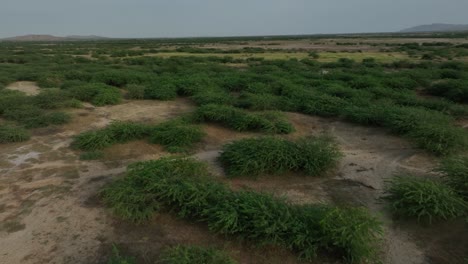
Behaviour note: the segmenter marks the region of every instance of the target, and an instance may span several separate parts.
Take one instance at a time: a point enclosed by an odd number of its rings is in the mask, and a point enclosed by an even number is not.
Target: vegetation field
[[[6,263],[285,263],[467,263],[468,219],[468,40],[466,34],[455,34],[256,37],[239,38],[144,39],[48,42],[0,42],[0,257]]]

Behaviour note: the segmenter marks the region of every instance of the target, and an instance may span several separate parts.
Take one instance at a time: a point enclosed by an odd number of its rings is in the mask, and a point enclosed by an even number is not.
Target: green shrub
[[[195,113],[195,120],[202,122],[211,122],[218,123],[238,131],[259,131],[269,133],[289,133],[293,131],[293,127],[284,120],[279,113],[272,119],[268,119],[267,117],[271,118],[274,115],[266,113],[261,114],[249,112],[235,107],[222,105],[208,104],[209,105],[204,105],[198,108]],[[264,114],[268,115],[266,118]]]
[[[468,200],[468,157],[464,156],[454,156],[443,159],[437,169],[437,171],[443,173],[444,177],[444,182],[454,190],[466,200]]]
[[[427,92],[433,95],[445,97],[446,98],[457,102],[468,103],[468,81],[462,80],[444,80],[435,83],[427,89]]]
[[[122,97],[120,92],[117,88],[103,84],[95,83],[90,83],[85,85],[79,86],[74,86],[69,88],[68,90],[73,98],[83,101],[90,102],[98,106],[101,106],[111,104],[118,104],[121,100]]]
[[[111,207],[114,212],[123,218],[139,222],[149,219],[156,211],[163,209],[175,212],[181,217],[206,223],[212,231],[222,234],[233,235],[265,244],[282,245],[295,251],[302,257],[310,260],[319,252],[332,252],[344,257],[349,261],[359,263],[374,258],[381,228],[375,217],[361,209],[344,209],[318,205],[297,206],[289,204],[285,200],[272,197],[271,195],[249,191],[234,192],[226,186],[211,179],[205,164],[183,157],[166,157],[159,160],[135,163],[129,167],[126,177],[112,183],[103,190],[102,195],[104,202]]]
[[[134,264],[136,263],[134,258],[132,257],[123,256],[120,252],[118,248],[114,245],[113,244],[112,254],[108,261],[107,260],[107,264]]]
[[[182,152],[186,151],[190,148],[196,143],[201,141],[205,134],[200,127],[195,125],[191,125],[181,120],[172,120],[160,124],[151,129],[150,136],[150,142],[156,144],[160,144],[166,147],[168,151],[173,152]]]
[[[104,155],[104,153],[100,151],[88,151],[90,152],[85,152],[81,154],[80,155],[80,160],[94,160],[101,159]]]
[[[69,100],[70,99],[70,95],[66,92],[61,90],[53,89],[48,89],[46,90],[42,90],[38,95],[34,96],[33,101],[34,105],[35,105],[43,109],[55,109],[59,108],[64,107]]]
[[[113,138],[107,133],[97,130],[99,131],[91,131],[82,133],[76,136],[73,141],[72,146],[81,150],[89,151],[93,151],[105,148],[111,146],[114,142]]]
[[[38,86],[42,88],[57,88],[61,86],[63,81],[63,76],[61,76],[58,74],[47,74],[38,78],[37,83]]]
[[[225,252],[210,248],[205,248],[197,246],[177,246],[167,250],[163,254],[162,259],[162,263],[167,264],[233,264],[237,263],[230,257]]]
[[[131,99],[144,99],[145,95],[145,86],[141,85],[134,84],[130,84],[125,87],[126,92],[127,90],[126,98]]]
[[[26,130],[23,128],[16,126],[5,124],[0,124],[0,143],[5,143],[18,142],[27,141],[30,137],[30,133]]]
[[[461,198],[450,188],[443,184],[432,180],[417,178],[413,176],[398,176],[389,181],[386,187],[385,194],[382,198],[387,201],[392,212],[397,215],[405,217],[417,217],[418,221],[423,220],[427,220],[431,223],[433,219],[450,219],[465,215],[468,208],[468,204]]]
[[[336,164],[340,154],[337,148],[330,139],[322,137],[300,139],[295,142],[277,138],[269,137],[244,139],[230,143],[224,146],[220,158],[221,162],[225,168],[227,175],[231,177],[242,176],[255,176],[266,173],[283,173],[287,171],[303,171],[308,175],[319,175],[329,168]]]
[[[196,92],[191,98],[197,105],[217,104],[224,105],[229,105],[233,104],[234,100],[234,98],[228,93],[223,90],[215,88],[207,88]]]
[[[172,100],[176,98],[177,96],[177,87],[174,85],[170,83],[149,83],[145,88],[144,92],[144,96],[146,99],[167,100]]]

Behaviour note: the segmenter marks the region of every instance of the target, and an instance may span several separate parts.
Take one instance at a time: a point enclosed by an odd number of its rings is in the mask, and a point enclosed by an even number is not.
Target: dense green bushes
[[[426,90],[432,95],[441,96],[457,102],[468,103],[468,81],[464,80],[444,80],[435,83]]]
[[[204,105],[198,108],[195,113],[195,120],[202,122],[211,122],[218,123],[238,131],[259,131],[269,133],[286,134],[291,133],[294,129],[291,124],[284,120],[280,113],[253,113],[235,107],[223,105],[207,104],[209,105]]]
[[[149,139],[151,143],[164,145],[168,151],[173,152],[182,152],[186,151],[192,147],[196,143],[201,141],[205,134],[199,126],[189,124],[183,120],[172,120],[160,124],[151,129],[150,135]]]
[[[22,141],[27,141],[30,137],[30,133],[26,130],[24,128],[12,125],[6,124],[0,124],[0,143],[23,142]]]
[[[346,209],[317,205],[298,206],[290,204],[283,200],[275,198],[270,195],[248,191],[233,192],[224,185],[211,180],[205,165],[187,158],[169,157],[153,161],[141,162],[129,166],[127,176],[114,182],[103,190],[102,195],[104,201],[118,215],[126,219],[140,222],[150,218],[154,213],[162,209],[173,211],[182,217],[207,223],[212,231],[223,234],[234,235],[250,240],[288,247],[307,259],[315,257],[318,252],[328,251],[343,256],[350,262],[359,263],[375,256],[378,239],[381,230],[379,222],[366,211],[362,209],[350,208]]]
[[[125,122],[114,122],[102,129],[82,133],[76,136],[72,144],[75,148],[86,151],[93,151],[103,149],[117,143],[125,143],[131,141],[149,137],[150,142],[156,144],[160,144],[166,147],[168,151],[175,152],[182,152],[187,151],[197,142],[201,141],[205,134],[198,126],[189,124],[183,120],[171,120],[157,125],[148,125],[139,123]]]
[[[121,101],[122,97],[121,92],[117,88],[103,84],[97,83],[91,83],[83,85],[70,87],[67,91],[69,91],[72,97],[82,101],[90,102],[97,106],[112,105],[117,104]]]
[[[143,124],[134,123],[126,122],[114,122],[105,128],[98,130],[85,132],[80,134],[76,136],[72,144],[72,146],[81,150],[89,151],[93,151],[102,149],[110,146],[117,143],[124,143],[133,140],[141,139],[149,135],[149,131],[150,127]]]
[[[224,252],[222,251],[210,248],[206,248],[197,246],[176,246],[165,251],[160,261],[165,264],[234,264],[238,262],[236,262]]]
[[[449,157],[442,160],[437,170],[443,174],[444,178],[444,182],[454,190],[461,196],[468,201],[468,157],[464,156],[452,156],[454,157]]]
[[[385,194],[382,198],[388,202],[390,210],[397,215],[405,217],[415,217],[419,220],[425,220],[429,221],[441,219],[449,219],[465,215],[468,210],[468,204],[454,191],[450,187],[436,181],[427,179],[419,178],[412,176],[400,176],[394,178],[387,183]]]
[[[328,138],[323,137],[309,138],[305,138],[294,141],[290,141],[278,138],[267,137],[257,138],[244,139],[227,144],[223,148],[220,160],[223,165],[228,176],[232,177],[241,176],[255,176],[266,173],[283,173],[287,171],[304,171],[305,174],[315,176],[320,174],[336,164],[340,154],[335,144]]]

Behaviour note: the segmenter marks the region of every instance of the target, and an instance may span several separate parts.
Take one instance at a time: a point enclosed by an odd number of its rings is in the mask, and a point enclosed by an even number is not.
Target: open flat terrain
[[[165,249],[178,245],[195,245],[222,250],[238,263],[348,263],[347,248],[319,248],[316,258],[300,259],[297,247],[215,231],[202,219],[177,215],[177,208],[165,209],[166,204],[144,221],[136,223],[116,213],[112,204],[103,200],[102,190],[117,180],[125,178],[128,164],[171,156],[192,158],[206,165],[212,182],[224,184],[234,192],[248,191],[269,194],[293,207],[325,205],[335,208],[364,208],[366,214],[378,220],[383,231],[370,262],[394,264],[407,263],[467,263],[468,231],[466,224],[466,203],[457,208],[461,213],[447,219],[436,217],[429,223],[427,219],[395,213],[382,198],[386,193],[388,181],[400,174],[442,183],[443,173],[436,169],[441,161],[451,157],[467,157],[468,85],[468,39],[464,37],[450,38],[362,36],[358,38],[282,39],[253,40],[249,39],[151,40],[94,41],[59,43],[0,43],[0,263],[40,264],[45,263],[107,263],[114,245],[125,255],[134,256],[137,263],[157,263]],[[229,174],[227,164],[220,160],[226,145],[243,139],[268,137],[293,142],[306,138],[318,138],[324,135],[330,138],[340,154],[326,169],[312,175],[304,170],[263,171],[254,176]],[[112,136],[106,135],[115,124],[139,124],[147,130],[136,136],[124,128]],[[179,120],[178,129],[156,137],[172,120]],[[193,132],[193,141],[176,145],[176,136],[190,138]],[[128,133],[129,139],[116,139]],[[201,132],[199,139],[191,129]],[[90,131],[98,131],[91,139]]]

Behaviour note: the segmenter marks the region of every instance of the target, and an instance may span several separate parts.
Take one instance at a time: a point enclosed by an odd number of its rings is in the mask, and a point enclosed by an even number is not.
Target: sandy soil
[[[23,92],[27,95],[33,96],[39,94],[40,90],[40,89],[35,82],[25,81],[18,81],[20,82],[15,82],[7,86],[6,89],[15,90]]]
[[[140,263],[151,263],[164,247],[181,243],[193,243],[224,248],[241,263],[299,263],[294,254],[286,250],[273,247],[257,247],[249,243],[210,234],[206,226],[177,219],[169,214],[160,214],[148,225],[137,226],[115,219],[100,203],[98,197],[99,189],[108,182],[122,175],[127,165],[137,160],[155,159],[168,154],[159,146],[140,141],[113,146],[105,151],[105,157],[99,161],[80,161],[76,152],[68,148],[73,136],[80,132],[105,126],[113,120],[128,120],[148,122],[159,122],[192,111],[194,107],[184,99],[169,102],[147,101],[129,101],[120,105],[95,108],[89,105],[82,109],[72,110],[73,122],[65,126],[34,131],[34,135],[30,141],[23,143],[1,145],[0,154],[0,263],[10,264],[19,263],[31,264],[48,263],[102,263],[115,242],[123,251],[139,256]],[[194,156],[199,159],[208,162],[214,174],[235,188],[250,188],[262,191],[268,191],[300,204],[322,202],[344,203],[365,206],[380,214],[387,233],[382,252],[383,263],[463,263],[461,257],[468,246],[466,230],[459,222],[423,228],[411,223],[391,220],[377,200],[381,193],[384,180],[399,171],[411,171],[415,173],[429,173],[435,163],[433,158],[414,148],[402,139],[390,135],[383,130],[351,125],[341,121],[287,113],[297,131],[288,138],[324,133],[328,133],[336,137],[345,156],[335,170],[322,177],[307,177],[295,174],[262,176],[255,180],[244,179],[226,180],[216,159],[223,144],[236,139],[259,135],[254,133],[239,133],[214,125],[202,125],[208,135],[195,151]],[[335,263],[331,260],[319,259],[316,263]],[[440,234],[430,230],[446,230]]]

